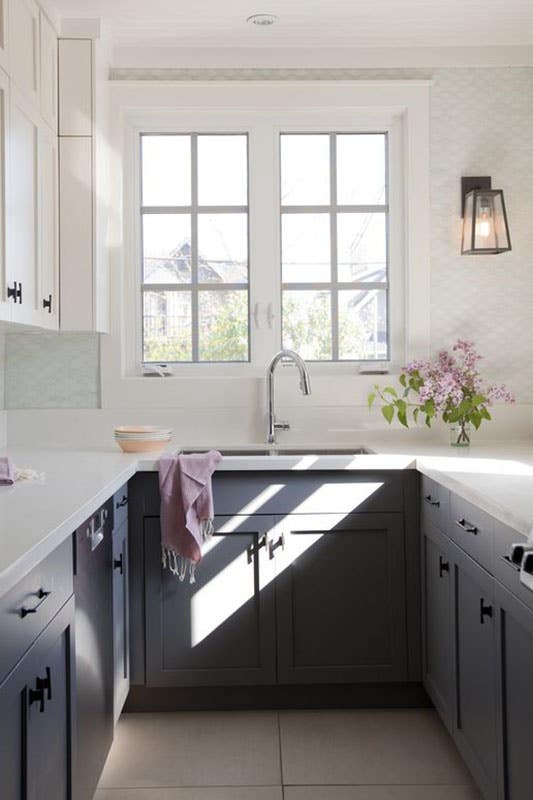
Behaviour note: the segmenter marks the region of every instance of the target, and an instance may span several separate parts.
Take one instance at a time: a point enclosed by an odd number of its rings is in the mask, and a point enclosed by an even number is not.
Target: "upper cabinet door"
[[[58,137],[43,123],[40,129],[39,146],[39,278],[37,300],[37,308],[41,315],[43,327],[57,329],[59,325],[59,260],[58,191]]]
[[[93,46],[91,40],[71,39],[59,39],[59,136],[93,136],[93,83],[92,79],[93,69]]]
[[[39,108],[39,77],[40,73],[39,20],[39,9],[34,0],[10,0],[9,12],[10,56],[10,76],[15,85],[19,88],[35,107]]]
[[[46,123],[51,127],[53,131],[57,132],[57,104],[58,64],[58,42],[56,32],[47,17],[41,11],[40,18],[40,62],[41,66],[40,85],[40,106],[41,114]]]
[[[0,65],[4,70],[8,71],[9,67],[8,60],[8,0],[0,0]]]
[[[39,198],[38,187],[39,131],[40,123],[38,113],[12,86],[9,120],[9,148],[6,214],[6,250],[7,284],[16,289],[16,296],[12,308],[12,321],[39,326],[42,316],[38,308],[37,298],[38,280],[38,237],[39,225],[38,216]]]
[[[4,321],[11,321],[13,301],[8,299],[7,292],[6,249],[6,174],[8,127],[9,103],[9,82],[7,76],[0,69],[0,319]]]

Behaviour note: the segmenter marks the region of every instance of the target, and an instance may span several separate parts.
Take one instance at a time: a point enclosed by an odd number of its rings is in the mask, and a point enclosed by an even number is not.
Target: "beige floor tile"
[[[282,800],[282,787],[219,787],[197,788],[168,788],[114,789],[101,789],[96,792],[93,800]]]
[[[466,786],[361,786],[345,787],[333,786],[303,787],[285,787],[284,800],[482,800],[481,795],[474,787]]]
[[[281,783],[279,756],[279,741],[277,715],[273,712],[205,712],[183,713],[123,714],[116,731],[114,741],[98,788],[246,786],[275,786]]]
[[[372,710],[280,712],[283,774],[283,783],[297,785],[342,784],[353,785],[434,785],[471,784],[471,779],[450,738],[435,712],[430,709],[411,709],[407,710]]]

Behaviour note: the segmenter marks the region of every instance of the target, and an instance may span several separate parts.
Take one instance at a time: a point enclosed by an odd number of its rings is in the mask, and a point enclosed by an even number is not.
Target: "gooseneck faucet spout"
[[[303,395],[311,395],[311,390],[310,379],[307,367],[303,359],[296,352],[286,349],[278,352],[272,359],[267,368],[266,378],[267,442],[270,444],[275,443],[276,430],[289,430],[290,426],[288,422],[276,421],[275,414],[274,391],[274,376],[277,365],[281,361],[290,361],[296,366],[299,372],[300,388]]]

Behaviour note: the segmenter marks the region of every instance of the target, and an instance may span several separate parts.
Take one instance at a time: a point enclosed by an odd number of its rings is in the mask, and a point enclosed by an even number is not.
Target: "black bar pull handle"
[[[128,503],[128,497],[129,496],[125,495],[121,498],[121,500],[116,502],[116,508],[118,509],[127,505]]]
[[[436,507],[439,508],[440,506],[440,501],[436,500],[434,500],[431,494],[429,494],[424,497],[425,502],[432,506],[432,507]]]
[[[46,667],[46,678],[37,677],[36,682],[37,691],[42,690],[47,692],[47,699],[51,700],[52,698],[51,670],[50,667]]]
[[[28,615],[37,613],[39,609],[48,597],[52,593],[41,588],[37,593],[39,601],[35,606],[29,608],[24,606],[20,610],[20,615],[23,619]]]
[[[251,564],[254,558],[258,553],[260,549],[267,546],[267,535],[263,535],[259,540],[257,544],[252,544],[248,546],[247,551],[247,563]]]
[[[43,304],[43,308],[44,310],[48,310],[48,313],[51,314],[52,312],[52,294],[49,294],[48,298],[44,298],[42,302]]]
[[[449,562],[444,560],[442,556],[439,556],[439,577],[441,578],[443,577],[443,573],[448,573],[449,571]]]
[[[123,553],[121,553],[119,559],[114,559],[113,563],[113,567],[114,569],[118,569],[120,573],[120,575],[123,575]]]
[[[285,539],[284,534],[281,534],[275,542],[270,541],[268,546],[269,556],[271,560],[275,557],[275,552],[280,546],[283,550],[285,546]]]
[[[492,605],[485,604],[484,598],[480,598],[480,624],[484,624],[485,617],[492,618],[493,614],[493,609]]]
[[[455,521],[456,526],[457,526],[466,532],[475,535],[478,533],[478,529],[476,526],[472,525],[465,520],[465,517]]]
[[[29,694],[29,703],[30,707],[34,703],[39,703],[39,712],[43,713],[45,709],[45,703],[44,688],[31,689],[30,687]]]

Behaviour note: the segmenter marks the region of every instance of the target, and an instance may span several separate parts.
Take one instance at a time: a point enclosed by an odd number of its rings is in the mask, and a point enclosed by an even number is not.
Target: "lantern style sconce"
[[[503,253],[511,250],[511,245],[507,218],[503,194],[502,190],[491,189],[491,177],[462,177],[462,208],[463,222],[461,255],[482,255]]]

